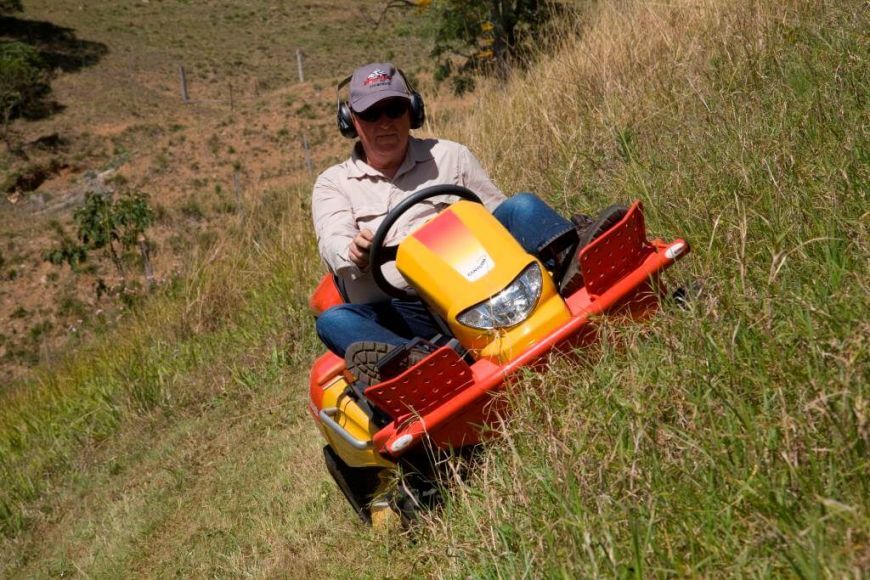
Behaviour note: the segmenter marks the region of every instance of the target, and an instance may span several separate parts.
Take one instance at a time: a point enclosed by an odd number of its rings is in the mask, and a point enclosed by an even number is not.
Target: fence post
[[[188,87],[187,82],[186,75],[184,67],[180,64],[179,69],[180,77],[181,91],[183,103],[187,104],[189,101]]]
[[[297,66],[298,70],[299,82],[304,82],[303,59],[303,54],[301,49],[296,49]]]
[[[137,239],[138,247],[142,258],[144,275],[146,280],[146,289],[150,292],[153,286],[153,271],[150,259],[150,254],[147,241],[144,235],[140,234]]]

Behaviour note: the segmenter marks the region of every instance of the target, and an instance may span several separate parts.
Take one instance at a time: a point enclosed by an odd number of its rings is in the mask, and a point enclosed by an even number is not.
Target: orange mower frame
[[[370,516],[366,504],[380,484],[371,484],[368,490],[354,498],[353,483],[339,479],[353,479],[354,470],[392,470],[407,455],[417,452],[425,441],[429,447],[443,450],[464,448],[479,443],[493,431],[486,427],[509,411],[494,395],[503,389],[508,378],[524,368],[537,365],[553,350],[581,346],[595,340],[594,318],[608,313],[628,311],[635,317],[648,315],[656,309],[664,289],[659,279],[662,272],[689,253],[689,244],[680,238],[670,242],[647,239],[642,204],[636,200],[621,220],[582,250],[578,257],[585,286],[563,299],[567,314],[561,323],[505,361],[494,357],[474,357],[451,344],[441,346],[421,361],[396,376],[365,389],[364,398],[382,414],[379,423],[361,416],[354,405],[354,395],[348,387],[353,381],[342,358],[330,352],[319,357],[312,366],[309,383],[309,411],[327,442],[327,463],[337,460],[342,473],[329,469],[364,521]],[[327,273],[322,279],[310,299],[310,307],[317,314],[344,301],[333,277]]]

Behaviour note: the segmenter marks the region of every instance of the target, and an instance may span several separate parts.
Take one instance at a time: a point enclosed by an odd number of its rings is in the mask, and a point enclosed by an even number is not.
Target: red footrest
[[[614,226],[582,250],[579,257],[580,266],[587,292],[591,296],[601,295],[618,281],[637,268],[650,253],[654,252],[654,248],[646,239],[645,225],[641,202],[636,201],[630,208],[626,215]]]
[[[431,354],[417,364],[396,377],[365,389],[365,397],[394,419],[411,414],[423,415],[442,404],[472,384],[473,378],[471,369],[453,349],[445,346]]]

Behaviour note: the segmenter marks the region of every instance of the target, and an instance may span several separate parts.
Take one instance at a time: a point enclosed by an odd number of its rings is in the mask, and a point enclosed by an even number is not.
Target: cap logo
[[[363,83],[366,87],[386,85],[390,84],[393,77],[386,72],[379,69],[374,69],[366,78]]]

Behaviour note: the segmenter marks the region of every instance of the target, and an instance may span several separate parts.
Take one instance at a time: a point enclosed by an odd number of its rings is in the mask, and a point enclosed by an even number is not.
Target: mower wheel
[[[433,479],[418,470],[411,468],[405,464],[393,500],[394,507],[399,513],[406,528],[412,525],[417,519],[420,513],[424,511],[429,511],[441,502],[443,491]]]
[[[367,524],[371,524],[371,516],[369,505],[380,483],[379,473],[383,468],[373,467],[354,468],[347,465],[328,444],[323,449],[325,462],[328,471],[348,501],[362,521]]]

